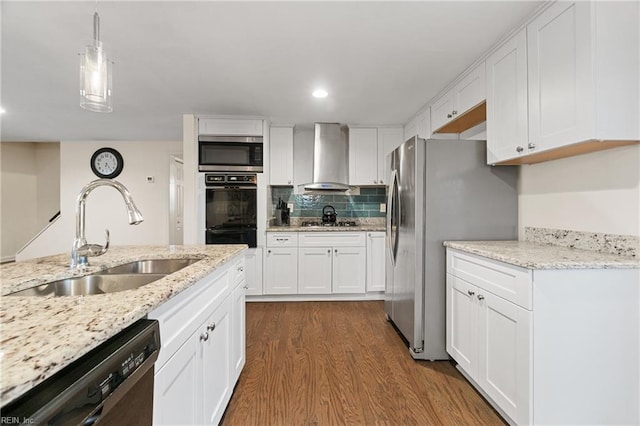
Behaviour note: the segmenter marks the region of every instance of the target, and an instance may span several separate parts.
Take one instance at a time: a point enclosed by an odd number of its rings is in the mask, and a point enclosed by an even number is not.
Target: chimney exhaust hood
[[[307,190],[322,190],[345,191],[351,188],[348,183],[348,128],[337,123],[315,123],[315,129],[313,163],[313,182],[303,186]]]

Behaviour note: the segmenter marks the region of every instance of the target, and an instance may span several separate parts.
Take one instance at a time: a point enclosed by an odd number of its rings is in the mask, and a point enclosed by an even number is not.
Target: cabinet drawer
[[[337,232],[329,231],[327,232],[317,232],[299,233],[299,247],[364,247],[366,243],[365,232]]]
[[[528,310],[532,310],[532,270],[515,266],[479,256],[447,248],[447,269],[449,273],[496,295]]]
[[[298,243],[298,233],[273,232],[267,232],[267,247],[297,247]]]

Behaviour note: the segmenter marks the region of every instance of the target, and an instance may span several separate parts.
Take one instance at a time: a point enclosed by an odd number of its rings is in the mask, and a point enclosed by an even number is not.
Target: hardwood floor
[[[500,417],[465,380],[450,362],[445,361],[433,362],[413,360],[401,338],[385,319],[383,301],[370,302],[315,302],[247,303],[247,357],[245,366],[223,420],[222,425],[375,425],[505,425]]]

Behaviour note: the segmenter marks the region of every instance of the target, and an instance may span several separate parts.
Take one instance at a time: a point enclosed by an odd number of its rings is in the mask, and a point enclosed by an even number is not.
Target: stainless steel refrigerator
[[[385,307],[386,315],[408,342],[410,353],[416,359],[439,360],[448,358],[445,347],[445,330],[446,258],[443,240],[517,240],[517,169],[513,166],[490,167],[486,165],[486,142],[463,140],[425,140],[414,137],[404,143],[389,155],[386,159],[391,168],[387,212],[387,236]]]

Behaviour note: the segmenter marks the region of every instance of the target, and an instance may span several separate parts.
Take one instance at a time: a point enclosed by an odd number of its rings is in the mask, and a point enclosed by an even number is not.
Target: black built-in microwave
[[[204,172],[255,172],[259,173],[263,172],[263,138],[256,136],[207,136],[201,135],[199,138],[199,171]]]

